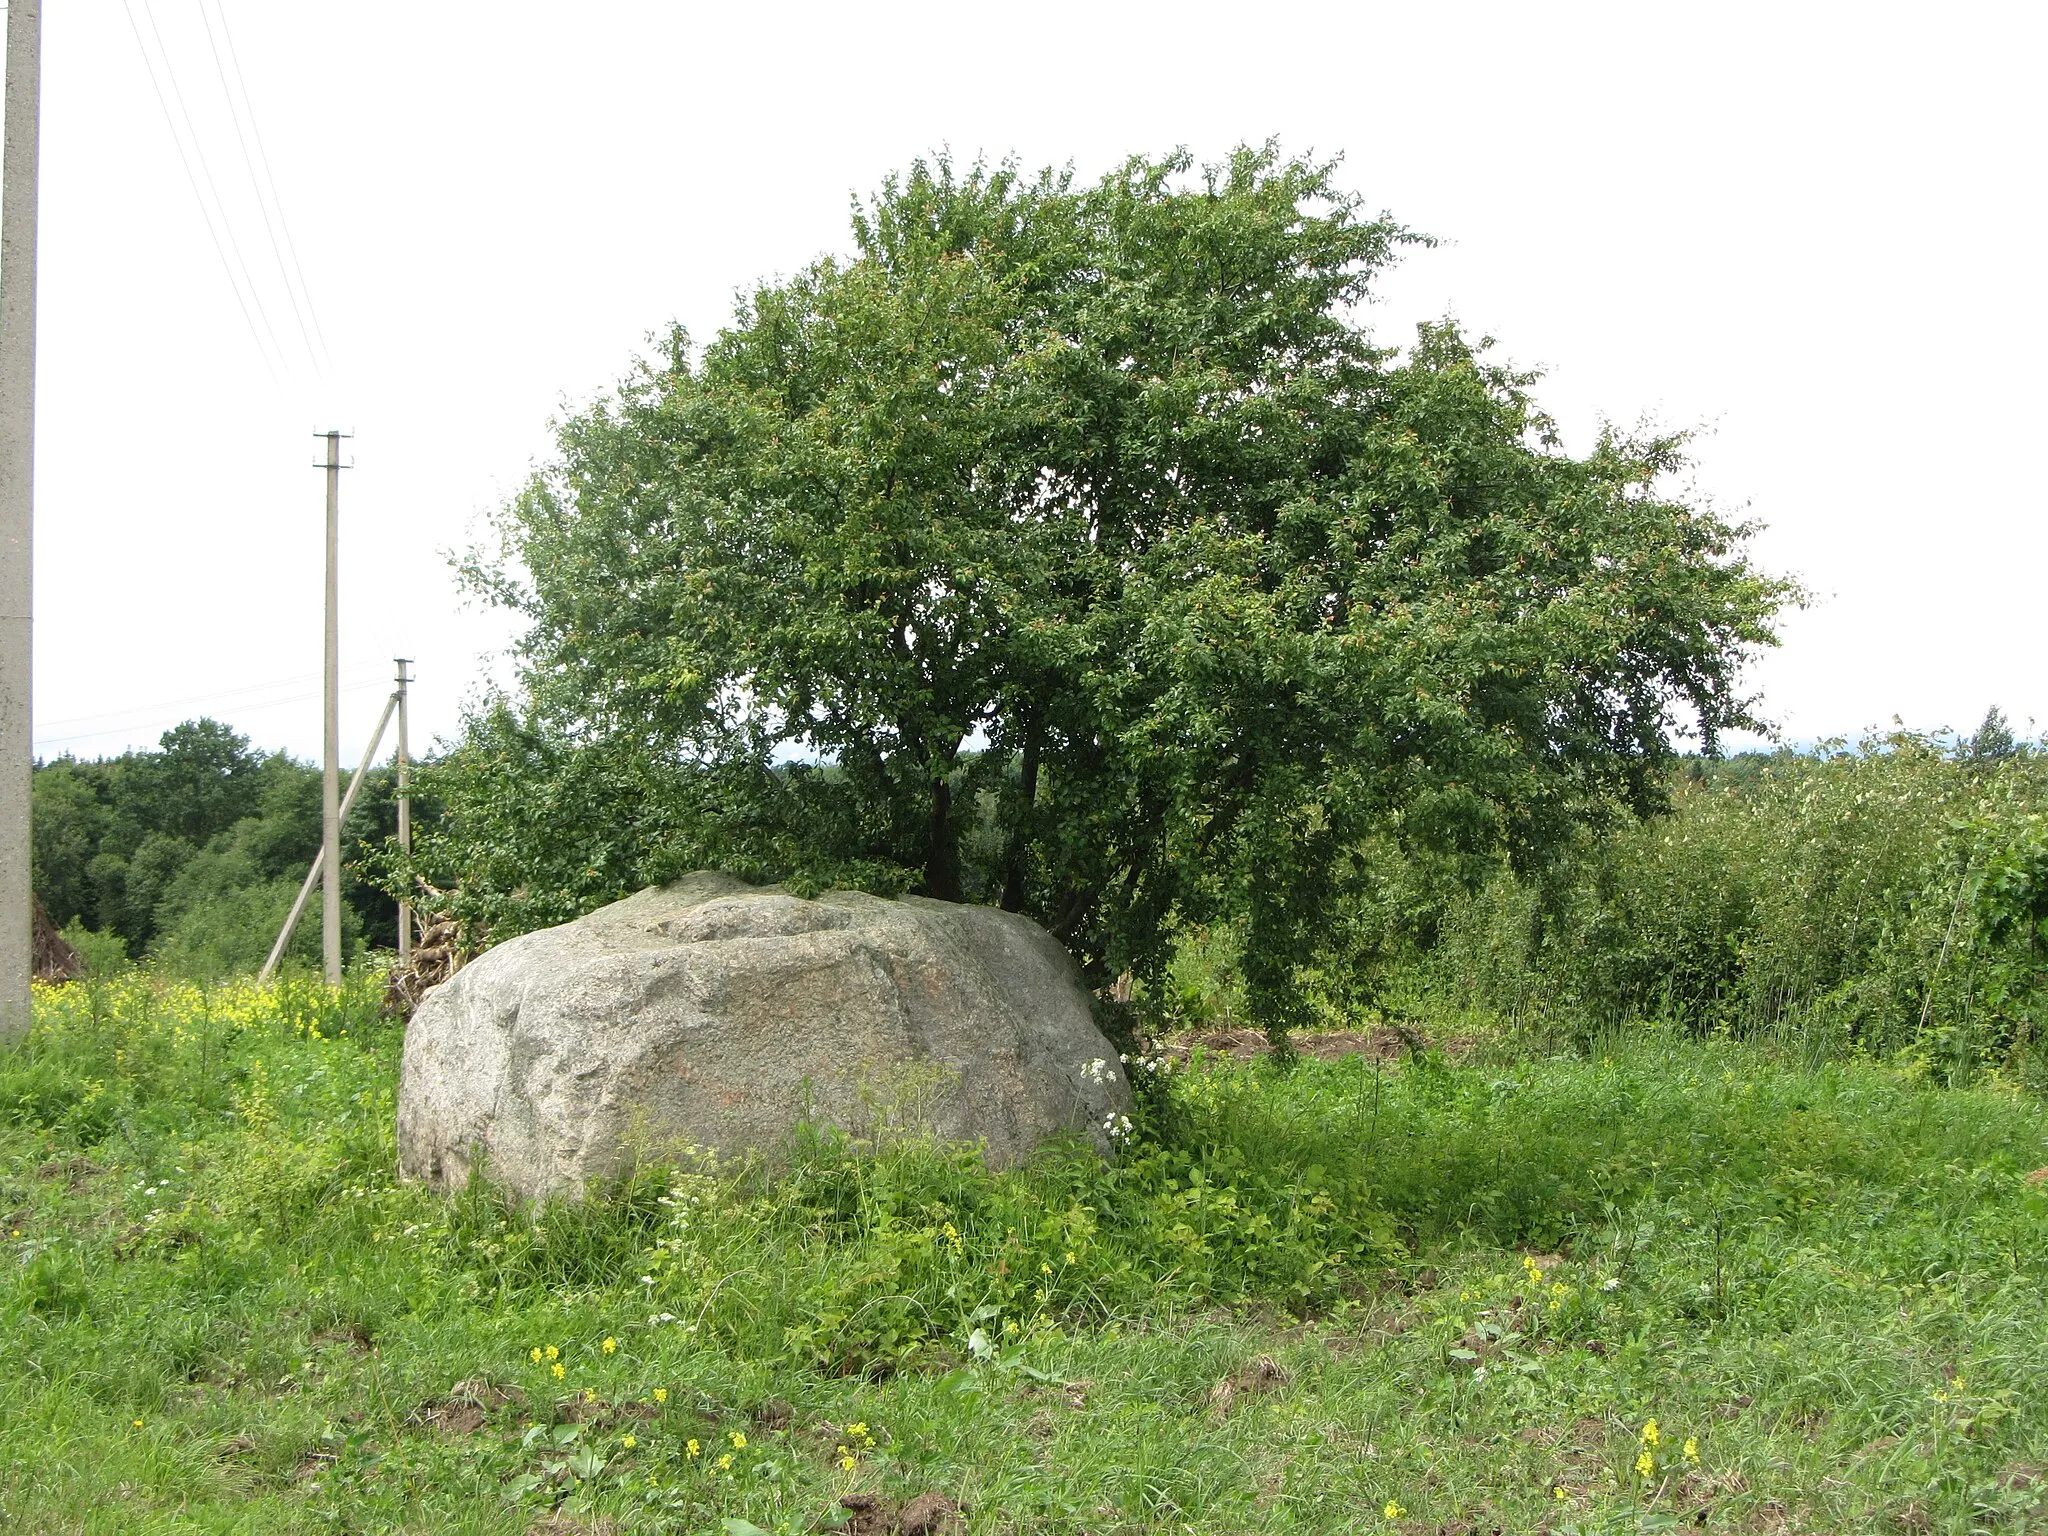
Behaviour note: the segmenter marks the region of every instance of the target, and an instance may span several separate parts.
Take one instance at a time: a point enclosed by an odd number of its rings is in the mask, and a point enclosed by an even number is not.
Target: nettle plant
[[[1976,991],[1997,1044],[2008,1046],[2039,1040],[2044,1004],[2048,1004],[2048,819],[2035,812],[2001,829],[1975,883],[1971,913],[1979,941]]]

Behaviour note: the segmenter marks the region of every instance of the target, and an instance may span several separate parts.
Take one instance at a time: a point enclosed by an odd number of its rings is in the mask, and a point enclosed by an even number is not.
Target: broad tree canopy
[[[1279,1028],[1297,1012],[1295,980],[1371,838],[1469,863],[1538,865],[1590,821],[1652,806],[1675,735],[1750,724],[1736,673],[1790,592],[1745,561],[1743,528],[1669,491],[1680,440],[1607,435],[1586,457],[1568,455],[1516,375],[1447,325],[1426,326],[1403,353],[1377,346],[1359,320],[1374,277],[1416,235],[1361,210],[1332,167],[1264,148],[1198,172],[1184,155],[1132,161],[1093,187],[1065,175],[920,162],[855,211],[853,252],[759,287],[700,355],[679,330],[611,395],[559,427],[559,454],[501,514],[501,548],[468,566],[474,582],[527,617],[519,695],[477,719],[439,780],[450,817],[429,871],[500,928],[550,920],[694,864],[1000,903],[1046,922],[1099,977],[1157,967],[1175,923],[1228,919],[1243,925],[1250,1004]]]

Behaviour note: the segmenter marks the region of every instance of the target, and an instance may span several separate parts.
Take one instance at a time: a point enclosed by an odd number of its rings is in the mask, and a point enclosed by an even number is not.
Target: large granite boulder
[[[458,1188],[476,1167],[523,1196],[574,1195],[644,1159],[667,1160],[688,1147],[774,1154],[800,1122],[837,1127],[859,1138],[908,1132],[981,1143],[989,1165],[1014,1165],[1051,1137],[1077,1133],[1105,1151],[1131,1102],[1121,1063],[1096,1025],[1077,969],[1061,945],[1028,919],[986,907],[837,891],[807,900],[717,874],[698,874],[494,948],[425,996],[406,1029],[396,1131],[402,1174]]]

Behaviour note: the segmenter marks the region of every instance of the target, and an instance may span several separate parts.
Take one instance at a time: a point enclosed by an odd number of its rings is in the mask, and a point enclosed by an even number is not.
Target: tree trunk
[[[945,777],[933,777],[931,807],[925,880],[926,894],[940,900],[959,901],[962,897],[954,854],[950,817],[951,799],[950,784]]]
[[[1026,855],[1038,780],[1041,731],[1038,716],[1034,713],[1028,726],[1023,749],[1020,774],[1019,808],[1006,857],[1005,880],[1001,901],[1002,910],[1014,912],[1022,910],[1025,897]]]

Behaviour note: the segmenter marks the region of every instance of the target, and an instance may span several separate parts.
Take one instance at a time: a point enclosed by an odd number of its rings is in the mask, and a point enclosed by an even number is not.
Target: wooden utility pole
[[[9,0],[6,22],[4,152],[0,152],[0,1041],[21,1037],[31,1023],[30,982],[32,966],[31,715],[33,451],[39,132],[40,0]]]
[[[409,658],[397,658],[396,663],[397,748],[396,753],[397,838],[401,855],[409,857],[411,850],[411,827],[409,785],[409,750],[407,700]],[[412,905],[402,897],[398,904],[397,928],[398,962],[402,967],[410,962],[412,942]]]
[[[322,467],[326,472],[326,512],[323,779],[322,910],[323,965],[326,984],[338,987],[342,978],[341,858],[338,600],[338,504],[341,432],[323,433],[328,454]]]

